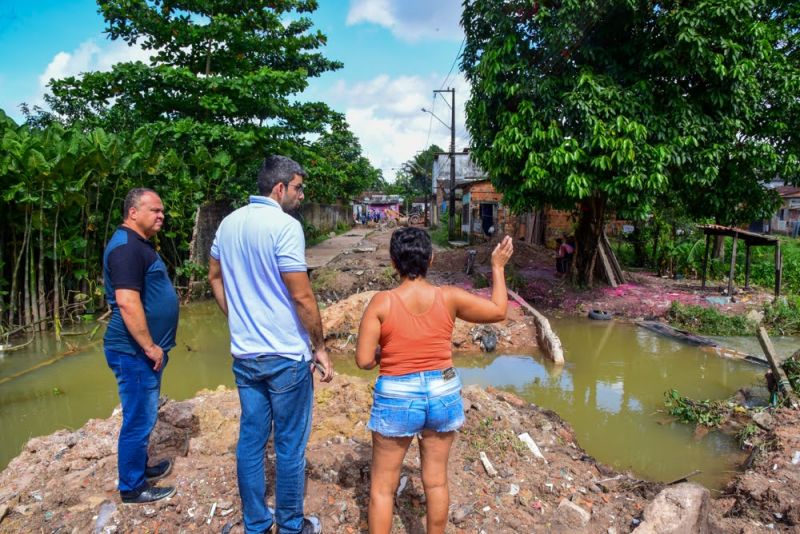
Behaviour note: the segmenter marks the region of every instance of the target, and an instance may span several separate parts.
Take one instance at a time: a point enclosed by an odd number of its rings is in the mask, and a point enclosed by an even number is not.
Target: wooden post
[[[736,252],[737,247],[738,233],[734,233],[733,240],[731,258],[729,273],[729,278],[727,292],[728,296],[731,297],[733,296],[733,280],[735,272]]]
[[[745,284],[744,289],[750,289],[749,283],[750,279],[751,269],[751,246],[749,242],[746,242],[746,267],[745,280]]]
[[[511,289],[507,289],[509,296],[532,314],[537,330],[537,339],[539,346],[548,357],[556,364],[564,364],[564,359],[563,350],[560,339],[552,329],[549,322],[545,317],[529,304],[519,295]]]
[[[782,275],[782,256],[780,246],[780,242],[777,240],[776,245],[775,256],[775,296],[776,298],[780,296],[780,292]]]
[[[708,260],[710,249],[710,235],[706,234],[705,252],[704,255],[702,273],[702,281],[701,288],[704,289],[706,288],[706,281]]]
[[[618,285],[616,281],[616,277],[605,251],[602,239],[598,242],[597,249],[601,262],[601,266],[606,277],[608,281],[612,288],[616,288]]]
[[[786,374],[780,366],[780,361],[774,350],[774,348],[764,327],[763,326],[758,328],[757,335],[759,341],[771,368],[779,390],[788,400],[792,408],[797,409],[800,405]]]

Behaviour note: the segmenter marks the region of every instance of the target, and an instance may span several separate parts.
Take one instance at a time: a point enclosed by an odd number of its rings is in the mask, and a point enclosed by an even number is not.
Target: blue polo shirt
[[[174,347],[179,314],[179,300],[168,274],[167,269],[152,243],[127,227],[119,226],[105,247],[103,259],[103,269],[106,298],[112,310],[111,318],[104,337],[105,348],[128,354],[137,354],[143,350],[131,335],[125,325],[115,298],[115,289],[127,289],[139,291],[149,332],[154,342],[166,352]]]
[[[271,198],[260,196],[250,196],[250,203],[227,216],[220,224],[210,251],[211,256],[220,262],[227,304],[232,356],[239,358],[252,358],[261,355],[278,355],[298,361],[311,359],[310,339],[296,312],[294,303],[281,277],[283,272],[307,272],[303,229],[298,221],[284,212],[278,203]]]

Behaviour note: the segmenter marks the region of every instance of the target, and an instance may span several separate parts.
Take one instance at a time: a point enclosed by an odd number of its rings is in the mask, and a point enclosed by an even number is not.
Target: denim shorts
[[[443,370],[426,371],[397,376],[380,376],[375,384],[370,420],[368,424],[369,429],[387,437],[397,437],[414,436],[427,429],[437,432],[449,432],[459,429],[465,422],[460,379],[454,368]]]

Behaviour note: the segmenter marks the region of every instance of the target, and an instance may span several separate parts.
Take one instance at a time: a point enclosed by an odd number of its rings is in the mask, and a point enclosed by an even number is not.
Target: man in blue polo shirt
[[[164,210],[160,197],[151,189],[135,188],[128,193],[124,202],[124,219],[107,244],[103,255],[103,267],[106,298],[113,312],[104,337],[104,349],[108,365],[115,374],[122,407],[123,420],[118,442],[119,490],[123,504],[149,503],[174,495],[175,487],[156,487],[149,483],[168,475],[172,468],[172,460],[165,460],[148,468],[148,440],[156,421],[162,374],[168,360],[167,353],[174,346],[179,312],[178,298],[163,262],[149,239],[162,229]]]
[[[281,534],[314,534],[321,531],[321,525],[316,517],[304,517],[305,451],[311,427],[314,367],[318,364],[323,382],[332,380],[333,369],[325,348],[320,314],[307,273],[304,236],[300,223],[285,212],[296,209],[303,198],[303,179],[307,175],[299,164],[285,156],[271,156],[264,160],[258,176],[259,195],[250,197],[250,203],[227,216],[219,226],[211,251],[209,279],[215,299],[228,318],[234,373],[241,405],[240,431],[236,454],[238,480],[246,534],[269,532],[275,522]],[[267,507],[264,458],[266,445],[274,425],[276,465],[275,513]]]

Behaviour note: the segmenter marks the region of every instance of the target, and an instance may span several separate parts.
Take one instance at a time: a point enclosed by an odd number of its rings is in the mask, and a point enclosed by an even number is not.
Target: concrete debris
[[[492,477],[497,477],[498,473],[488,458],[485,452],[481,451],[480,450],[479,455],[480,459],[488,475]]]
[[[456,525],[464,522],[474,511],[472,505],[468,505],[458,506],[452,513],[451,518],[451,522]]]
[[[519,434],[518,438],[527,446],[534,456],[544,461],[546,465],[548,463],[538,446],[527,432],[523,432],[522,434]]]
[[[558,517],[556,521],[563,525],[574,528],[582,528],[586,526],[591,519],[591,513],[587,511],[580,506],[567,499],[562,499],[557,508]]]
[[[643,513],[644,520],[635,530],[636,534],[676,534],[690,532],[698,534],[706,534],[710,532],[708,520],[710,492],[699,484],[687,482],[667,487],[658,494],[655,499],[648,504]]]
[[[771,430],[774,425],[774,421],[772,416],[769,412],[761,411],[762,412],[757,412],[752,415],[752,420],[760,427],[765,430]]]

